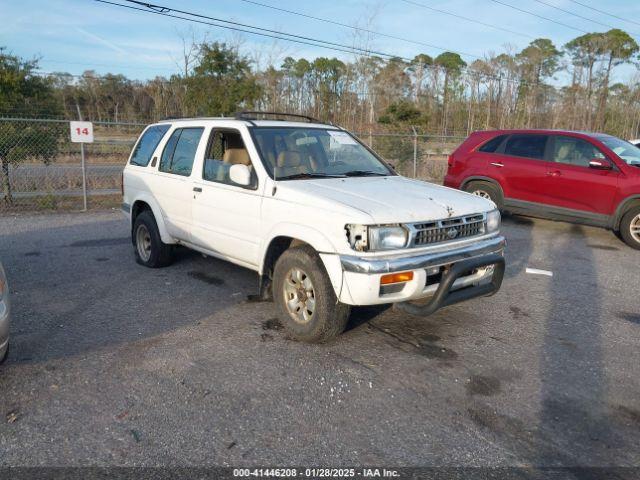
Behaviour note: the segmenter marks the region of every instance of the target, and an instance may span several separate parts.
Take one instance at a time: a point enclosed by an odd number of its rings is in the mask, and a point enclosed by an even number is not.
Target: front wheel
[[[625,242],[632,248],[640,250],[640,207],[634,207],[629,210],[622,218],[620,225],[620,235]]]
[[[311,343],[320,343],[325,342],[341,334],[346,327],[350,311],[350,307],[338,301],[327,273],[321,260],[315,251],[309,247],[297,247],[285,251],[276,263],[274,271],[273,294],[281,322],[292,337],[298,340]]]

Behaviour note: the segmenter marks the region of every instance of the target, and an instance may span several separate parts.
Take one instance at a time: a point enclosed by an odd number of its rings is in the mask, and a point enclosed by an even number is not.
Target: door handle
[[[492,162],[490,163],[492,166],[499,167],[504,167],[504,164],[497,162]]]
[[[547,176],[556,177],[561,176],[561,172],[558,170],[554,170],[556,171],[551,171],[547,172]]]
[[[202,192],[202,188],[200,187],[193,187],[193,191],[196,192]]]

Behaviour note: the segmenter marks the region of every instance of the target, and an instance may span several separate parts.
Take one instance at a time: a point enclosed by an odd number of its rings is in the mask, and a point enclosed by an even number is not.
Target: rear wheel
[[[496,204],[498,208],[502,210],[503,206],[503,201],[501,193],[497,187],[492,184],[488,182],[481,182],[473,181],[466,185],[464,189],[467,192],[480,197],[488,199],[492,201]]]
[[[158,268],[166,266],[170,264],[172,259],[172,246],[162,242],[160,235],[154,216],[149,210],[145,210],[136,217],[132,232],[136,262],[142,265],[152,268]]]
[[[640,249],[640,206],[630,209],[622,218],[620,225],[620,235],[625,242],[634,249]]]
[[[350,310],[349,306],[341,303],[337,299],[329,278],[317,253],[311,247],[298,247],[285,251],[276,263],[274,271],[273,294],[281,322],[293,338],[304,342],[319,343],[330,340],[344,331],[347,323]]]

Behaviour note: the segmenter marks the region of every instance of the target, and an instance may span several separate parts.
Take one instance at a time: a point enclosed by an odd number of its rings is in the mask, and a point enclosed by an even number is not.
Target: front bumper
[[[429,308],[421,308],[423,313],[418,313],[417,306],[409,304],[401,304],[401,308],[410,313],[425,315],[432,313],[441,307],[479,296],[488,295],[497,291],[500,287],[504,271],[503,251],[505,246],[505,240],[501,235],[469,243],[454,249],[443,247],[426,253],[371,257],[340,256],[343,278],[340,300],[351,305],[368,305],[405,302],[431,297],[428,303]],[[380,280],[385,273],[413,271],[413,279],[390,289],[381,287]]]

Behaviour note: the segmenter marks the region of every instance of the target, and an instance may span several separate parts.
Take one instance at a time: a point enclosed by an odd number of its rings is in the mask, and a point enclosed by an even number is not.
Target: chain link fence
[[[69,122],[64,120],[9,118],[0,118],[0,213],[40,210],[81,210],[84,205],[81,148],[79,143],[71,143]],[[94,122],[94,142],[84,144],[86,168],[87,204],[89,208],[105,208],[118,206],[121,201],[121,173],[132,146],[145,125],[128,123]]]
[[[465,140],[465,136],[450,136],[419,134],[415,131],[411,134],[393,133],[385,133],[359,134],[359,138],[391,164],[400,175],[440,184],[442,184],[446,173],[448,156]]]
[[[65,120],[10,118],[0,117],[0,215],[28,211],[65,210],[82,210],[84,205],[82,164],[80,144],[70,142],[69,122]],[[88,208],[117,208],[121,201],[121,173],[129,153],[145,124],[139,123],[94,122],[94,142],[84,144],[85,154]],[[447,157],[465,138],[424,135],[413,132],[409,134],[399,133],[360,133],[359,138],[379,153],[396,168],[397,172],[408,177],[441,183],[447,168]]]

